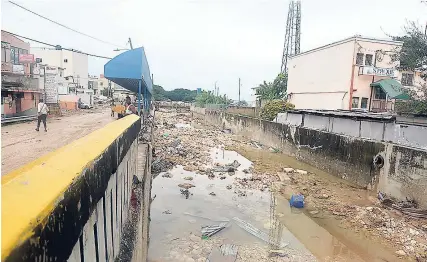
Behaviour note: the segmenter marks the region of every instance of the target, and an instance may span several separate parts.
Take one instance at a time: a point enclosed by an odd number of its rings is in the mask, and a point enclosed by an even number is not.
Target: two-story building
[[[2,117],[11,117],[29,115],[35,115],[37,112],[37,104],[42,93],[40,89],[38,79],[33,78],[33,74],[32,70],[35,63],[34,59],[34,55],[29,53],[30,49],[30,44],[7,32],[2,30],[1,33],[1,73],[2,77],[1,90],[1,113]]]
[[[83,90],[88,90],[88,79],[89,81],[88,72],[88,56],[76,50],[74,51],[65,50],[59,47],[57,48],[31,47],[31,53],[37,58],[41,58],[44,64],[55,67],[62,68],[63,70],[63,77],[66,77],[67,81],[73,85],[76,85],[77,88]]]
[[[391,55],[399,51],[404,42],[355,36],[292,56],[288,63],[288,100],[295,105],[296,109],[347,110],[360,109],[378,112],[393,110],[395,101],[399,99],[408,99],[403,91],[401,81],[406,85],[413,85],[414,75],[407,72],[400,73],[395,69],[399,62],[392,61]]]

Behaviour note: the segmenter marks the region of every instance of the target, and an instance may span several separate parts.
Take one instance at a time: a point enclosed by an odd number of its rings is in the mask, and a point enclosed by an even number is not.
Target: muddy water
[[[176,167],[170,171],[172,178],[162,177],[161,173],[153,182],[152,195],[156,197],[151,206],[149,261],[180,261],[175,257],[171,257],[171,253],[183,252],[178,257],[191,253],[193,243],[185,244],[192,235],[201,237],[201,226],[218,224],[228,220],[226,228],[212,237],[214,246],[226,242],[241,246],[241,252],[261,252],[268,253],[268,244],[239,227],[234,221],[234,217],[241,219],[268,234],[270,225],[270,192],[235,189],[233,183],[235,177],[251,177],[247,174],[242,171],[252,166],[250,161],[237,153],[216,148],[211,150],[211,156],[214,163],[227,164],[237,160],[241,165],[232,177],[226,172],[226,178],[221,181],[219,173],[215,173],[215,179],[210,179],[206,176],[183,170],[181,166]],[[257,259],[238,259],[237,261],[372,261],[398,261],[392,252],[386,250],[380,245],[364,239],[361,235],[353,234],[334,219],[320,215],[313,217],[304,210],[290,209],[287,198],[276,196],[276,207],[275,211],[279,224],[282,229],[281,241],[288,244],[285,250],[287,257],[270,260],[265,256],[261,258],[249,253],[249,257],[257,257]],[[187,200],[181,193],[177,185],[181,183],[190,183],[197,186],[189,190],[192,194]],[[284,165],[316,172],[320,172],[293,159]],[[203,261],[212,245],[207,245],[208,249],[198,257],[183,261]],[[197,244],[202,246],[210,240],[203,240]],[[184,241],[184,246],[178,245],[177,241]],[[238,196],[243,190],[247,196]],[[190,182],[184,177],[194,177]],[[335,177],[329,177],[333,182],[337,182]],[[227,189],[227,185],[232,185],[232,190]],[[216,196],[209,195],[212,191]],[[279,161],[273,164],[279,165]],[[322,173],[325,177],[329,175]]]
[[[219,173],[215,173],[215,179],[210,179],[206,176],[183,170],[181,165],[168,172],[173,175],[169,178],[163,177],[161,173],[153,182],[152,195],[156,197],[151,206],[150,238],[149,257],[150,261],[175,261],[169,255],[174,251],[176,239],[186,240],[191,234],[201,237],[201,226],[218,224],[223,221],[229,221],[226,228],[211,238],[220,238],[222,242],[230,242],[236,245],[250,247],[240,252],[251,252],[251,246],[260,246],[267,255],[267,243],[252,235],[241,228],[232,219],[236,217],[245,221],[268,234],[270,196],[268,192],[245,190],[246,196],[239,196],[235,193],[235,189],[226,189],[227,185],[232,185],[235,177],[251,176],[242,172],[253,164],[251,162],[235,152],[213,149],[211,155],[214,163],[227,164],[237,160],[241,165],[232,177],[225,172],[226,179],[221,180]],[[287,248],[288,255],[287,260],[276,260],[280,261],[317,261],[310,253],[289,231],[284,230],[284,238],[289,244]],[[197,186],[189,190],[193,194],[187,199],[181,195],[178,184],[187,182]],[[194,177],[192,181],[184,180],[188,176]],[[203,260],[207,254],[201,254]],[[215,197],[209,194],[215,192]],[[198,259],[194,257],[194,262]]]
[[[282,225],[288,229],[321,261],[398,261],[405,261],[395,255],[394,251],[377,242],[371,240],[361,233],[355,232],[346,222],[321,212],[317,214],[313,215],[306,209],[301,210],[290,208],[288,200],[293,192],[288,191],[283,195],[276,195],[276,200],[277,206],[276,213]],[[374,193],[366,190],[356,190],[350,182],[329,174],[305,163],[299,161],[292,157],[282,154],[273,153],[258,149],[242,148],[239,151],[249,158],[255,160],[258,166],[271,173],[283,167],[291,167],[308,171],[315,174],[320,180],[327,181],[332,188],[336,187],[339,191],[342,199],[358,205],[372,205],[371,199]],[[350,187],[340,187],[339,184],[350,185]]]

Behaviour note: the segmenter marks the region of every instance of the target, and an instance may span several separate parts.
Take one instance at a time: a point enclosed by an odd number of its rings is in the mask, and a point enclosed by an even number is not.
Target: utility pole
[[[427,35],[427,21],[426,23],[424,33],[426,37]],[[427,1],[421,1],[421,3],[423,3],[427,5]]]
[[[45,104],[47,99],[46,86],[46,81],[47,83],[46,78],[46,65],[43,66],[44,72],[44,102]]]
[[[128,42],[129,44],[131,49],[133,49],[133,47],[132,42],[130,36]]]
[[[240,100],[241,102],[240,98],[240,94],[241,82],[239,77],[238,95],[238,106],[240,106]]]

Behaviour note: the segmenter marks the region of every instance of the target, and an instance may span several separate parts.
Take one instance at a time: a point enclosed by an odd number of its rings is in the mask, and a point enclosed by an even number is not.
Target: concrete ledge
[[[104,196],[110,177],[115,174],[119,165],[137,139],[141,125],[139,116],[133,115],[116,121],[72,143],[42,157],[2,177],[2,261],[67,261],[82,232],[84,226],[100,201]]]

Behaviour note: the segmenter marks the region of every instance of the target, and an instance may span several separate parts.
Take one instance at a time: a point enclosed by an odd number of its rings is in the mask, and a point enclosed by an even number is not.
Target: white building
[[[419,77],[409,72],[400,73],[395,69],[399,62],[392,62],[391,54],[398,52],[404,42],[355,36],[292,56],[288,63],[288,100],[295,105],[296,109],[317,109],[332,110],[343,109],[347,110],[362,109],[373,111],[384,111],[393,110],[395,99],[403,99],[401,87],[408,85],[413,86]]]
[[[88,90],[88,56],[77,51],[70,51],[61,49],[49,48],[31,47],[31,53],[34,54],[35,58],[41,58],[42,60],[41,64],[46,64],[52,66],[63,68],[63,76],[68,78],[68,82],[77,85],[79,89]]]

